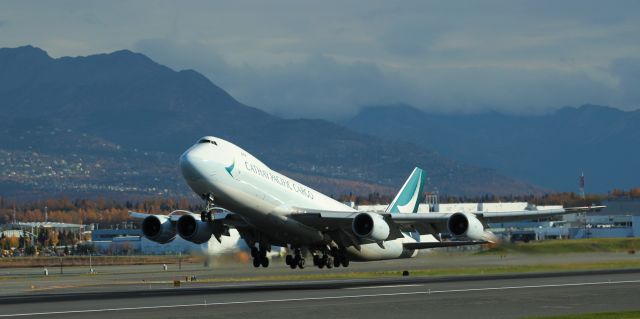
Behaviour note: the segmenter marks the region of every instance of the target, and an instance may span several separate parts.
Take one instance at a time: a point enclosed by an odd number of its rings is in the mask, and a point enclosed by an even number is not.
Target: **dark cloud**
[[[205,74],[215,83],[230,92],[241,101],[250,105],[262,108],[271,112],[288,118],[303,117],[314,117],[337,118],[353,115],[361,105],[395,103],[410,95],[411,86],[399,76],[382,72],[375,64],[359,62],[353,63],[340,63],[333,58],[320,54],[310,55],[301,61],[266,67],[255,67],[248,65],[233,66],[226,62],[222,56],[198,43],[183,44],[161,39],[139,41],[135,47],[155,60],[177,69],[195,69]]]
[[[95,14],[91,13],[87,13],[82,16],[82,19],[86,24],[100,26],[100,25],[104,26],[104,24],[102,20]]]
[[[422,72],[396,72],[384,70],[374,63],[342,62],[322,54],[310,55],[301,61],[266,67],[255,67],[245,64],[237,66],[231,65],[219,54],[198,43],[180,44],[169,40],[156,39],[139,42],[135,48],[160,62],[177,69],[189,68],[198,70],[243,102],[288,118],[305,117],[338,118],[350,116],[366,105],[394,104],[404,102],[425,109],[442,112],[477,112],[489,109],[512,113],[538,113],[568,105],[580,105],[586,103],[612,104],[616,91],[579,70],[560,70],[551,68],[491,67],[481,66],[432,68]]]
[[[624,106],[636,108],[640,108],[640,84],[640,58],[623,58],[614,60],[611,66],[611,71],[618,80],[619,84],[618,88],[620,92],[621,103],[628,104]]]
[[[366,104],[409,103],[421,108],[450,112],[477,112],[489,109],[518,113],[539,113],[563,106],[590,103],[635,108],[640,100],[637,92],[637,61],[640,57],[640,2],[623,0],[612,6],[609,2],[586,0],[552,1],[506,1],[490,0],[470,3],[412,0],[397,3],[385,1],[347,2],[333,0],[311,3],[294,0],[283,0],[275,4],[255,0],[241,3],[231,2],[132,2],[116,4],[81,0],[62,3],[0,2],[0,12],[22,17],[3,30],[0,46],[16,46],[29,43],[42,47],[53,56],[90,54],[130,48],[147,54],[159,62],[178,69],[196,69],[243,102],[288,117],[346,117]]]

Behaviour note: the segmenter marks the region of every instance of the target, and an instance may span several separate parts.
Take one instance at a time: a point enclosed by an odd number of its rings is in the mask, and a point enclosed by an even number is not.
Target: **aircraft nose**
[[[194,147],[184,152],[181,156],[179,161],[182,174],[185,179],[190,180],[197,180],[202,178],[206,175],[205,172],[206,168],[205,167],[208,161],[205,150],[201,147]]]

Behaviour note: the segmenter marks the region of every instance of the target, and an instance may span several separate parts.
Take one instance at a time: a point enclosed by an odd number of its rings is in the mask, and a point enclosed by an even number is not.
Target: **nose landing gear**
[[[206,222],[207,221],[211,222],[213,221],[213,217],[212,212],[215,208],[214,198],[213,194],[209,193],[207,194],[203,194],[201,197],[206,201],[205,208],[200,214],[201,220]]]

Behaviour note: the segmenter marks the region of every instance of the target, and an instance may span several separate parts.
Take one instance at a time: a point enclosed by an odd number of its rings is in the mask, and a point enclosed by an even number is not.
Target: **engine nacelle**
[[[485,232],[484,226],[482,224],[473,214],[469,213],[464,213],[458,212],[450,216],[447,223],[449,232],[455,236],[464,236],[469,238],[473,240],[489,240],[488,235],[491,232]]]
[[[151,215],[144,218],[141,226],[143,235],[150,240],[156,242],[163,244],[172,241],[176,235],[176,231],[171,222],[169,216],[155,215]]]
[[[186,240],[197,244],[201,244],[209,241],[213,233],[212,226],[208,223],[196,218],[194,215],[188,214],[180,217],[177,222],[177,229],[178,233],[182,238]]]
[[[374,213],[359,213],[354,219],[352,225],[352,230],[358,237],[375,241],[383,241],[388,238],[390,233],[390,229],[388,224],[381,215]]]

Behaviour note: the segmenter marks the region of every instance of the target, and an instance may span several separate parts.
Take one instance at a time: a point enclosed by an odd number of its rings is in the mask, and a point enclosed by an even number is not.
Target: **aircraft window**
[[[217,146],[218,144],[214,141],[206,139],[203,139],[198,142],[199,144],[204,143],[209,143]]]

